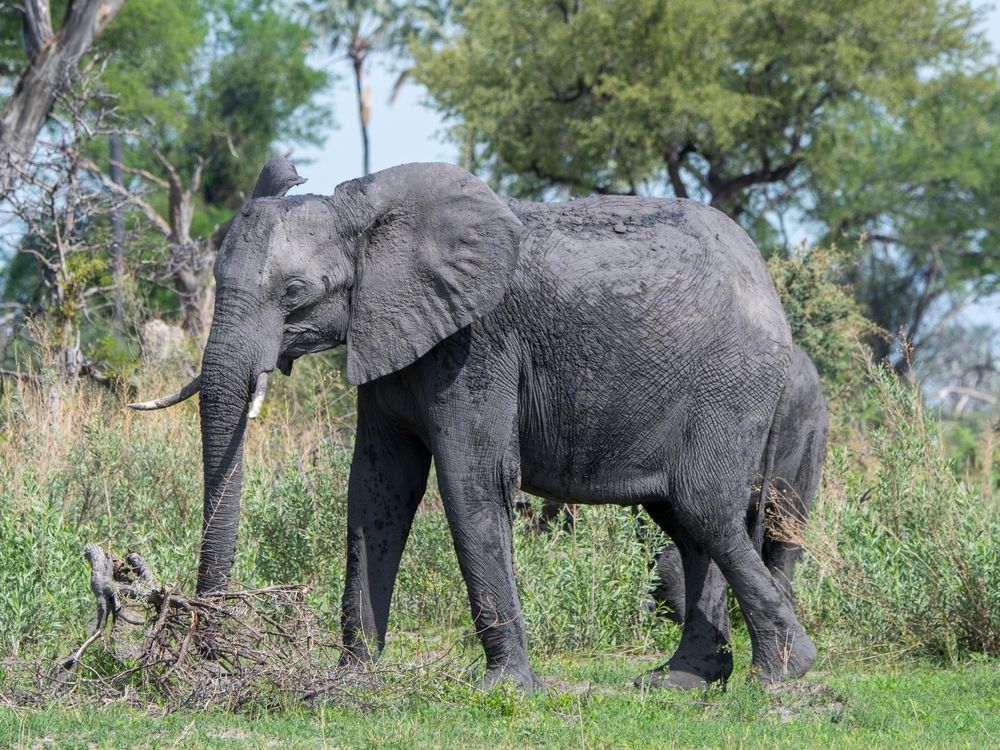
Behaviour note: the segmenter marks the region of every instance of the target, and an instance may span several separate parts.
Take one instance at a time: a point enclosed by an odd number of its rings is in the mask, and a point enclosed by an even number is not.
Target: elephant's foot
[[[754,670],[758,678],[766,684],[771,684],[785,680],[797,678],[805,674],[817,658],[817,651],[811,639],[802,631],[787,647],[774,649],[773,654],[767,654],[767,659],[755,660]]]
[[[477,684],[477,689],[485,691],[491,690],[508,680],[512,682],[517,688],[526,692],[544,692],[546,687],[529,666],[518,668],[504,666],[488,669],[484,675]]]
[[[725,653],[716,653],[707,658],[694,660],[675,656],[665,664],[636,678],[634,682],[635,687],[651,689],[703,689],[716,684],[724,686],[730,675],[733,667],[731,654]]]

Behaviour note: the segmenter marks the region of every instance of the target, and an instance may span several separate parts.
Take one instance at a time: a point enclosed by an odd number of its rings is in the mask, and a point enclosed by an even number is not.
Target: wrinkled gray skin
[[[218,258],[215,314],[201,372],[201,412],[205,477],[205,518],[198,591],[225,588],[235,551],[248,401],[258,374],[278,368],[288,374],[296,357],[347,343],[347,379],[358,386],[358,426],[349,486],[347,575],[343,604],[345,662],[371,659],[383,645],[393,585],[415,511],[424,493],[432,456],[473,616],[488,659],[484,687],[508,677],[526,689],[541,687],[529,663],[512,557],[512,500],[519,487],[555,501],[642,504],[679,545],[686,574],[686,622],[679,648],[667,664],[645,676],[651,685],[691,686],[726,678],[731,670],[726,611],[719,593],[730,582],[747,618],[756,672],[765,682],[805,673],[816,651],[747,535],[746,508],[751,482],[773,446],[768,434],[786,378],[791,349],[790,333],[760,254],[740,228],[716,210],[692,201],[604,197],[551,205],[501,200],[486,185],[460,168],[443,164],[409,164],[342,184],[331,197],[256,198],[239,211]]]
[[[775,581],[789,599],[793,598],[792,584],[793,568],[802,551],[801,545],[788,539],[805,525],[820,480],[828,432],[828,417],[819,376],[813,363],[799,347],[793,346],[788,380],[776,424],[776,450],[773,469],[772,493],[767,506],[768,522],[764,529],[762,556]],[[685,613],[685,584],[680,551],[676,545],[668,544],[659,555],[656,564],[658,583],[652,594],[654,602],[667,605],[659,609],[668,619],[683,624]]]

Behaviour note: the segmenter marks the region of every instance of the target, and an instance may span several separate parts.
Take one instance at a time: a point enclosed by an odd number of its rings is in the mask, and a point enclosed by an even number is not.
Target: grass
[[[867,367],[864,420],[844,418],[834,434],[820,497],[805,533],[806,556],[797,573],[798,612],[820,649],[820,660],[805,680],[769,693],[748,679],[750,648],[738,612],[734,618],[736,672],[726,693],[645,693],[630,686],[633,676],[662,662],[675,646],[680,631],[637,607],[651,583],[648,563],[664,540],[622,507],[582,507],[576,528],[540,535],[519,523],[515,544],[519,586],[534,663],[550,687],[545,695],[525,696],[503,689],[483,695],[468,687],[483,667],[440,498],[432,488],[424,500],[404,556],[390,620],[389,663],[405,664],[444,652],[450,655],[427,679],[371,696],[366,709],[282,702],[280,711],[163,711],[82,702],[33,710],[0,708],[0,747],[533,747],[922,747],[1000,747],[1000,471],[987,440],[976,476],[955,467],[945,454],[934,418],[923,412],[916,389],[883,369]],[[200,518],[200,463],[196,403],[190,402],[171,412],[137,415],[124,410],[121,398],[87,388],[55,394],[22,386],[0,392],[0,656],[48,662],[82,640],[94,606],[81,549],[88,540],[145,553],[161,579],[192,589]],[[250,587],[290,581],[311,586],[311,604],[332,630],[337,631],[344,561],[346,483],[352,444],[353,393],[336,378],[330,361],[305,359],[292,380],[277,379],[261,419],[250,428],[236,577]],[[179,375],[143,374],[142,395],[171,390]]]
[[[236,715],[219,712],[179,712],[166,716],[119,707],[71,709],[54,706],[29,714],[0,710],[0,745],[7,747],[97,748],[224,748],[247,747],[332,748],[628,748],[710,747],[727,748],[980,748],[996,746],[1000,739],[1000,671],[993,662],[971,662],[949,669],[931,667],[922,662],[857,664],[812,673],[806,680],[769,692],[738,674],[726,692],[642,692],[631,687],[631,677],[648,665],[631,658],[605,656],[588,658],[562,657],[538,663],[540,672],[552,687],[544,694],[527,696],[502,689],[486,695],[459,685],[445,685],[434,695],[418,694],[370,711],[321,706],[261,715]]]

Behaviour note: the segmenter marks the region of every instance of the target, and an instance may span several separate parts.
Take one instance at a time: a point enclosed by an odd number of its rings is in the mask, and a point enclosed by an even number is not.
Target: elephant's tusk
[[[268,372],[261,372],[258,377],[256,382],[254,394],[250,406],[248,414],[248,419],[255,419],[259,416],[266,393],[268,378]]]
[[[132,403],[128,404],[129,408],[140,410],[155,410],[169,407],[188,399],[200,390],[200,374],[174,394],[168,396],[145,402]]]

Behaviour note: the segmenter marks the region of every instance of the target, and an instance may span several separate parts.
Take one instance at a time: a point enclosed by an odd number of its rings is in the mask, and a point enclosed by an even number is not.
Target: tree
[[[314,68],[306,61],[314,34],[308,26],[289,17],[284,3],[255,0],[240,0],[225,3],[210,18],[215,41],[208,53],[212,61],[210,73],[196,93],[190,138],[194,149],[203,155],[215,154],[206,165],[202,196],[209,205],[238,208],[276,144],[322,143],[321,131],[330,121],[330,111],[313,103],[313,97],[328,85],[329,77],[325,72]]]
[[[126,163],[125,141],[129,130],[148,129],[148,122],[156,122],[161,129],[182,127],[185,110],[184,86],[192,73],[195,55],[203,48],[207,31],[206,6],[198,0],[145,0],[125,5],[95,45],[95,52],[106,61],[101,78],[103,85],[113,94],[123,130],[111,130],[108,135],[107,174],[120,189],[126,186],[124,167]],[[112,204],[112,271],[115,279],[113,317],[118,329],[122,326],[125,313],[125,230],[122,204]]]
[[[48,0],[21,0],[23,45],[29,61],[0,114],[0,199],[7,196],[17,177],[25,168],[36,139],[61,94],[65,93],[72,81],[72,73],[95,39],[121,8],[125,0],[78,0],[67,4],[64,18],[58,30],[54,29]]]
[[[112,238],[106,249],[115,281],[94,292],[132,309],[117,329],[125,334],[144,303],[169,315],[176,309],[187,331],[196,338],[206,328],[212,308],[212,269],[222,227],[251,190],[257,173],[278,143],[317,142],[318,125],[329,120],[326,111],[312,104],[313,95],[325,85],[328,76],[306,64],[312,32],[285,15],[282,3],[256,0],[146,0],[126,5],[91,51],[102,64],[94,70],[104,91],[103,103],[79,115],[86,122],[102,118],[101,138],[86,138],[73,158],[80,185],[100,197],[107,214],[95,217],[95,226]],[[5,301],[18,306],[0,309],[4,319],[44,311],[35,290],[42,281],[40,258],[22,255],[7,268]],[[91,304],[94,328],[108,328],[106,299]],[[121,135],[122,154],[112,156],[107,135]],[[121,217],[123,242],[118,241],[114,217]],[[39,197],[37,189],[22,196],[28,202]],[[137,293],[130,301],[123,292],[127,285]],[[115,266],[120,247],[122,268]]]
[[[962,0],[832,0],[820,4],[777,0],[691,0],[682,4],[660,0],[522,0],[479,0],[461,4],[452,21],[456,32],[446,44],[424,45],[417,53],[416,78],[426,84],[433,104],[451,120],[453,138],[466,150],[468,165],[515,195],[615,193],[663,194],[702,199],[739,220],[765,252],[788,252],[787,221],[814,229],[812,240],[852,245],[866,235],[853,279],[867,311],[881,327],[915,340],[959,303],[997,288],[998,155],[983,145],[997,142],[997,74],[978,27],[979,13]],[[899,349],[874,341],[883,355]]]
[[[696,0],[675,4],[660,0],[612,0],[598,3],[567,0],[484,0],[462,4],[454,19],[459,31],[447,46],[423,48],[415,74],[426,85],[435,105],[454,120],[457,140],[476,144],[476,162],[527,195],[555,185],[576,192],[637,192],[645,182],[664,186],[675,195],[700,197],[736,216],[759,210],[760,187],[774,182],[790,186],[816,153],[816,136],[838,119],[841,104],[862,97],[893,95],[946,53],[964,59],[979,50],[969,31],[974,15],[964,4],[923,0],[837,0],[816,6],[784,0]]]
[[[368,129],[370,117],[371,95],[367,79],[367,66],[370,54],[398,50],[403,47],[412,28],[409,18],[400,5],[392,0],[322,0],[310,9],[310,17],[317,28],[319,36],[327,42],[331,51],[341,50],[351,64],[354,78],[362,145],[362,166],[364,176],[370,173],[370,149]]]
[[[915,83],[905,101],[892,108],[880,107],[872,111],[871,104],[863,101],[844,109],[839,127],[817,136],[827,142],[812,167],[807,214],[825,228],[827,241],[863,241],[861,261],[849,277],[870,318],[896,338],[871,340],[877,357],[893,355],[898,369],[907,369],[909,358],[900,355],[904,341],[913,355],[919,355],[966,304],[1000,289],[1000,151],[987,145],[1000,143],[1000,78],[993,68],[975,73],[954,73]]]
[[[19,172],[24,184],[7,195],[11,210],[26,229],[18,247],[18,258],[25,261],[21,275],[7,278],[5,296],[19,306],[37,314],[30,336],[42,352],[54,355],[51,362],[59,383],[73,387],[83,374],[106,384],[107,379],[84,354],[81,342],[83,320],[100,308],[108,292],[107,262],[109,239],[104,218],[113,199],[88,185],[84,153],[90,140],[107,135],[103,110],[92,111],[98,98],[88,78],[64,96],[58,123],[52,127],[52,138],[35,151]],[[52,391],[53,408],[58,408],[58,390]]]
[[[279,3],[223,0],[206,4],[197,0],[150,0],[150,4],[123,13],[119,25],[108,30],[108,52],[113,60],[103,80],[119,100],[119,112],[126,135],[129,185],[116,184],[110,172],[100,177],[108,191],[126,201],[168,245],[167,275],[178,299],[183,327],[196,338],[206,329],[212,308],[211,275],[219,234],[213,232],[243,200],[275,143],[317,142],[316,134],[327,113],[310,102],[326,83],[327,75],[308,66],[306,57],[312,32],[284,15]]]

